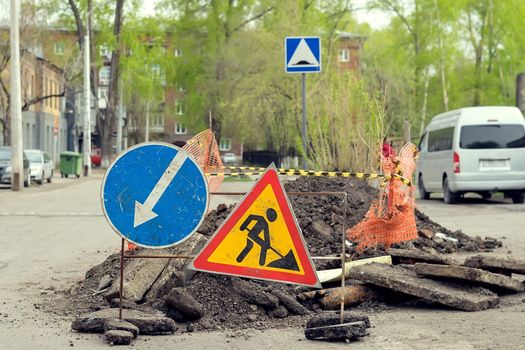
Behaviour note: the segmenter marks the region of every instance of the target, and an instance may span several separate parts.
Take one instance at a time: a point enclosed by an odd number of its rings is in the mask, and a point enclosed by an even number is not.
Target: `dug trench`
[[[126,267],[136,263],[132,270],[144,270],[143,274],[126,276],[124,308],[147,313],[161,312],[173,321],[172,331],[183,332],[250,328],[263,329],[285,326],[304,326],[308,318],[323,311],[323,302],[314,298],[298,297],[312,289],[279,283],[245,279],[236,277],[206,273],[195,273],[186,269],[186,259],[127,259]],[[82,315],[95,312],[111,313],[118,317],[118,294],[119,254],[112,254],[104,261],[86,272],[85,279],[42,303],[41,307],[50,312],[75,319],[73,328],[79,331],[90,331],[81,328]],[[304,196],[290,195],[289,199],[312,257],[340,255],[343,224],[343,209],[341,197],[334,195]],[[492,238],[470,237],[460,231],[451,231],[434,222],[416,209],[416,220],[419,238],[409,242],[398,244],[395,248],[429,253],[482,252],[490,251],[501,246],[501,242]],[[361,221],[372,203],[378,196],[378,191],[364,181],[351,179],[314,177],[304,177],[285,183],[286,192],[345,192],[349,195],[345,227],[349,228]],[[372,300],[359,300],[357,308],[350,303],[347,309],[365,313],[371,309],[375,311],[418,300],[400,291],[394,292],[386,286],[374,286],[367,283],[366,288],[373,288],[376,297]],[[193,245],[189,247],[176,246],[191,254],[197,253],[204,241],[213,234],[225,219],[234,206],[220,205],[210,212],[199,229]],[[352,260],[385,255],[385,248],[380,246],[358,252],[352,241],[348,243],[346,249]],[[322,270],[340,266],[340,260],[314,260],[317,269]],[[132,283],[134,278],[142,283],[132,292],[128,292],[126,283]],[[348,280],[347,285],[361,285],[360,281]],[[144,250],[139,249],[133,254],[141,254]],[[334,287],[338,284],[329,284],[322,287]],[[104,326],[97,325],[99,333]]]

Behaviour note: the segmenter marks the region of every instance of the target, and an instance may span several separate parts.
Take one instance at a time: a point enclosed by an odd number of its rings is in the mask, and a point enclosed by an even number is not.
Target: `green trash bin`
[[[61,177],[68,177],[68,175],[72,174],[79,178],[82,170],[82,154],[75,152],[68,151],[60,153],[60,167]]]

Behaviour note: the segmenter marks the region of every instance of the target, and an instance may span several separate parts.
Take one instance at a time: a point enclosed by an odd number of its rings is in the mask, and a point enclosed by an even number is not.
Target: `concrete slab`
[[[134,337],[137,337],[140,332],[139,328],[133,324],[123,320],[117,318],[115,319],[111,319],[106,321],[104,325],[104,331],[106,332],[112,330],[122,330],[127,331],[132,333]]]
[[[137,310],[123,309],[123,320],[124,320],[138,327],[140,334],[145,335],[154,335],[171,334],[175,332],[178,328],[175,322],[171,319],[166,317],[160,312],[153,313],[155,312],[148,313]],[[71,328],[76,331],[84,333],[101,333],[105,331],[104,327],[107,322],[118,317],[119,310],[116,308],[112,308],[108,309],[104,309],[80,316],[73,321]]]
[[[365,323],[361,321],[356,322],[324,326],[313,328],[305,328],[305,338],[312,340],[339,340],[344,341],[366,336],[368,333]]]
[[[184,266],[188,263],[190,259],[184,259],[150,258],[142,259],[134,258],[129,260],[124,269],[124,297],[129,300],[136,302],[142,301],[146,298],[148,291],[153,299],[163,292],[169,292],[173,287],[170,283],[175,285],[179,283],[173,274],[177,271],[182,271]],[[191,255],[206,241],[205,237],[198,233],[196,233],[179,245],[165,249],[141,249],[135,254],[140,255]],[[110,288],[104,295],[108,301],[109,300],[119,297],[119,292],[120,278],[117,278]],[[170,266],[167,272],[163,274],[164,270]],[[184,273],[180,277],[184,279]]]
[[[525,275],[525,260],[515,259],[508,257],[487,256],[479,255],[477,256],[470,257],[465,260],[465,266],[485,269],[493,271],[504,271],[519,274]]]
[[[180,287],[185,285],[187,281],[191,279],[196,272],[186,268],[191,259],[179,258],[174,258],[169,260],[169,261],[162,272],[151,286],[145,297],[146,300],[157,299],[167,294],[175,287]],[[197,232],[181,244],[170,249],[170,254],[179,255],[187,254],[188,255],[193,255],[197,254],[207,241],[207,237]]]
[[[392,257],[394,264],[404,263],[405,264],[413,264],[417,262],[425,262],[439,264],[454,264],[455,262],[452,258],[445,256],[441,254],[434,253],[430,253],[419,250],[405,249],[400,249],[390,248],[387,253]]]
[[[491,308],[497,305],[499,301],[499,297],[495,294],[485,289],[479,287],[475,288],[468,287],[462,288],[455,287],[447,283],[418,277],[416,273],[410,269],[405,268],[401,266],[393,266],[374,263],[355,267],[350,272],[350,277],[357,280],[390,289],[394,291],[403,293],[418,297],[426,300],[466,311],[477,311]]]
[[[124,330],[110,330],[106,332],[105,333],[106,341],[111,345],[130,345],[134,338],[134,336],[131,332]]]
[[[414,268],[415,272],[419,275],[470,281],[506,289],[517,292],[521,292],[525,290],[525,284],[517,280],[507,276],[490,272],[475,268],[459,266],[430,264],[424,263],[415,263]]]

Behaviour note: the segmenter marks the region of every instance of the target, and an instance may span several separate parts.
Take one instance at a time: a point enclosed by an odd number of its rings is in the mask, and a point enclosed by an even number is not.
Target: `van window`
[[[461,128],[460,141],[460,148],[469,149],[484,149],[507,148],[521,148],[525,147],[525,129],[523,125],[517,124],[507,124],[503,125],[474,125],[464,126]]]
[[[421,152],[425,152],[427,151],[426,146],[427,133],[424,133],[421,137],[418,147],[420,151]]]
[[[428,136],[428,152],[432,152],[443,151],[452,149],[452,143],[454,131],[454,127],[445,128],[437,130],[429,131]]]

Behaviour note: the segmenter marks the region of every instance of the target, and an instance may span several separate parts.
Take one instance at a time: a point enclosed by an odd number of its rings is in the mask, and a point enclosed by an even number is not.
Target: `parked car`
[[[523,203],[525,198],[525,123],[523,115],[516,107],[471,107],[448,112],[435,116],[424,131],[419,145],[420,153],[417,163],[417,175],[420,198],[427,199],[432,192],[443,192],[445,203],[454,203],[466,192],[475,192],[487,199],[495,192],[502,192],[515,203]]]
[[[43,184],[44,180],[51,184],[54,170],[54,164],[52,160],[46,152],[41,150],[33,149],[29,150],[25,150],[24,152],[30,163],[31,175],[31,180],[36,181],[39,185]]]
[[[237,158],[235,154],[233,153],[226,153],[222,156],[223,164],[226,166],[233,166],[237,165]]]
[[[10,184],[12,176],[11,155],[11,147],[7,146],[0,146],[0,184]],[[30,168],[29,161],[24,153],[23,158],[23,166],[24,186],[27,187],[30,185],[31,176],[30,178]]]

